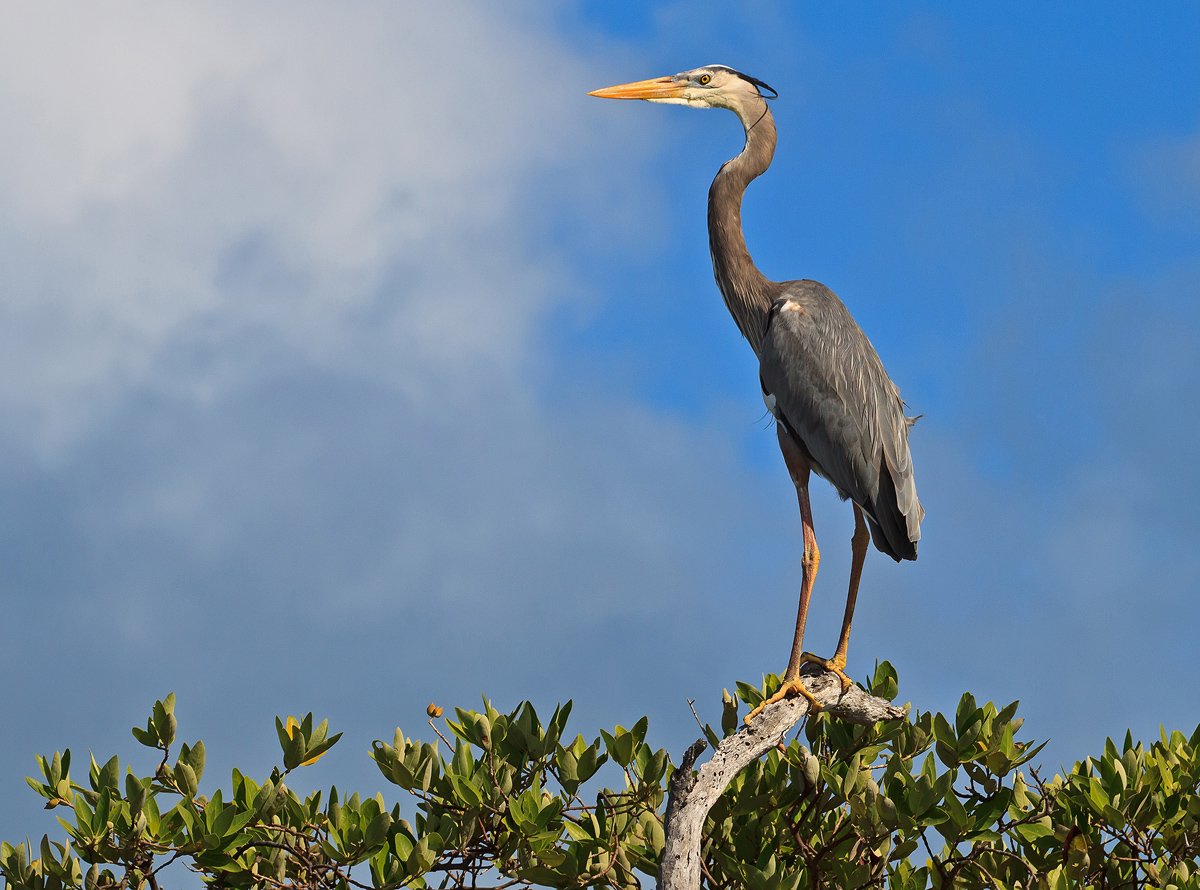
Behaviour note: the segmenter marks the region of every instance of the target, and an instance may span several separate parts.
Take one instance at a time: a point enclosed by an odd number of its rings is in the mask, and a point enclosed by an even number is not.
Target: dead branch
[[[789,732],[809,711],[809,702],[801,695],[778,702],[766,709],[749,725],[723,740],[714,751],[710,759],[693,772],[696,761],[707,746],[702,739],[690,746],[670,781],[665,828],[665,844],[660,864],[659,890],[700,890],[702,834],[707,814],[738,772],[783,741]],[[804,677],[806,685],[828,714],[840,720],[866,725],[904,716],[904,710],[855,686],[842,693],[839,679],[833,673],[821,671]]]

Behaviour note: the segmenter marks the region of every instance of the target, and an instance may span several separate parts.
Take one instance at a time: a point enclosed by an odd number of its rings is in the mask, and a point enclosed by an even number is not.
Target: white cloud
[[[530,15],[515,9],[451,3],[438,5],[310,6],[271,7],[239,4],[111,5],[28,4],[10,9],[0,43],[0,118],[14,138],[0,144],[0,236],[9,245],[0,268],[0,409],[40,446],[67,445],[130,390],[145,387],[209,398],[287,355],[322,366],[388,379],[411,398],[430,399],[462,378],[510,374],[526,360],[531,332],[565,288],[553,261],[528,242],[540,216],[538,196],[573,187],[596,118],[583,98],[583,62],[530,26]],[[176,360],[179,349],[206,350],[211,360],[200,367]]]

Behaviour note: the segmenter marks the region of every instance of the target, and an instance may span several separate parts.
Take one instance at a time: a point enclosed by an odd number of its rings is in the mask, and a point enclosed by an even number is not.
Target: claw
[[[789,697],[798,694],[808,699],[812,711],[821,710],[823,706],[802,683],[801,678],[797,676],[790,679],[785,679],[780,689],[749,712],[743,720],[747,726],[768,706]],[[803,652],[800,657],[801,661],[815,664],[837,675],[844,693],[853,685],[853,681],[844,671],[846,661],[844,656],[827,659],[808,652]]]
[[[749,712],[744,719],[744,723],[748,725],[768,706],[789,697],[798,694],[803,696],[809,701],[811,710],[820,710],[822,705],[803,684],[799,676],[785,681],[780,689]]]
[[[803,652],[800,657],[801,661],[817,664],[827,670],[836,674],[840,680],[843,693],[847,691],[854,683],[844,670],[846,661],[844,656],[840,657],[836,656],[831,659],[826,659],[809,652]]]

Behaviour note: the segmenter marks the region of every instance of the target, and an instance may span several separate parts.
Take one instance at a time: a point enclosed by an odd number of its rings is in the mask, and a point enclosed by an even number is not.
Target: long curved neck
[[[715,278],[729,310],[740,330],[758,355],[771,305],[770,288],[772,284],[755,266],[746,246],[742,229],[741,204],[747,185],[769,167],[776,147],[776,128],[771,114],[764,101],[749,109],[736,111],[746,130],[746,142],[741,154],[722,165],[709,190],[708,217],[711,253]]]

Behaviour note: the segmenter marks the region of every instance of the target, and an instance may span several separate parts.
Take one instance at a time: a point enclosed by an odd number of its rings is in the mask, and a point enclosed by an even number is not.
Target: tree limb
[[[801,696],[794,696],[768,707],[749,725],[723,740],[697,772],[692,772],[696,761],[707,746],[703,738],[689,747],[670,781],[665,826],[665,844],[660,864],[659,890],[699,890],[703,828],[709,811],[737,774],[749,764],[783,741],[789,732],[809,711],[809,701]],[[852,723],[867,725],[904,716],[904,710],[855,686],[842,693],[839,679],[835,674],[823,671],[815,674],[805,674],[805,684],[830,716]]]

